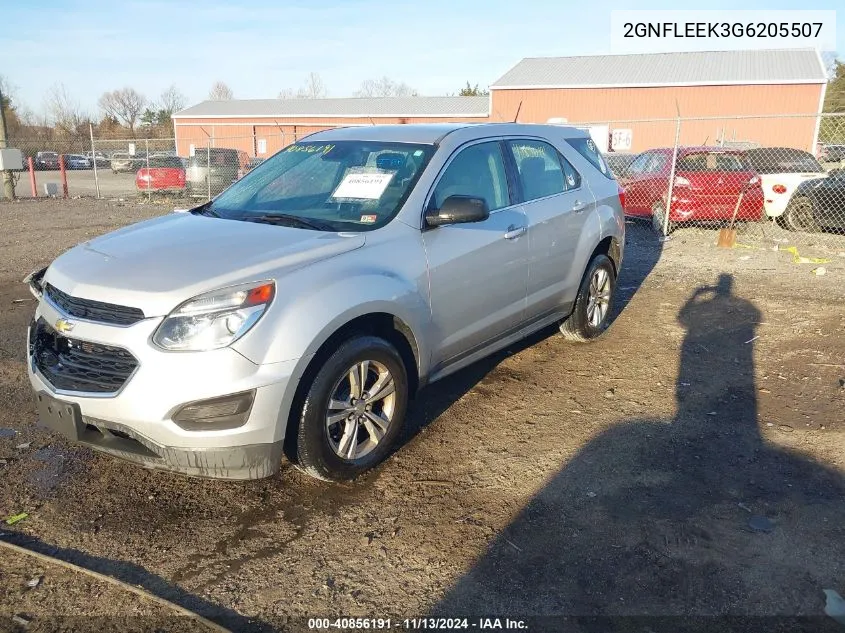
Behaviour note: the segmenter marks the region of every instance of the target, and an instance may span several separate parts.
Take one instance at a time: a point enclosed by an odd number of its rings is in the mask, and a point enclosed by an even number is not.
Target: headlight
[[[38,299],[40,299],[43,292],[43,279],[47,271],[47,267],[45,267],[27,275],[22,282],[27,284],[32,294]]]
[[[153,335],[153,342],[164,349],[178,351],[201,351],[218,349],[229,345],[240,338],[254,326],[272,302],[275,292],[275,284],[265,281],[215,290],[191,299],[180,305],[167,316]]]

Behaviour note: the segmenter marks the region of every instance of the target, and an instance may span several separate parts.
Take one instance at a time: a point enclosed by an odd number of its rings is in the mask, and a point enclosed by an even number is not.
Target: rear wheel
[[[803,197],[790,201],[782,217],[782,223],[787,229],[795,231],[817,231],[819,226],[815,218],[812,202],[807,198]]]
[[[581,283],[572,314],[561,324],[560,330],[564,337],[573,341],[583,342],[598,338],[610,325],[610,313],[616,285],[616,273],[612,262],[605,254],[595,255],[588,266]]]
[[[356,336],[343,343],[319,368],[302,402],[295,436],[286,441],[288,455],[297,467],[315,478],[336,481],[350,480],[381,462],[390,453],[403,425],[408,399],[408,377],[403,361],[397,350],[385,340],[374,336]]]
[[[661,236],[665,236],[671,233],[676,227],[675,223],[671,221],[667,225],[665,221],[666,217],[666,211],[662,202],[655,202],[652,208],[652,225],[655,231]]]

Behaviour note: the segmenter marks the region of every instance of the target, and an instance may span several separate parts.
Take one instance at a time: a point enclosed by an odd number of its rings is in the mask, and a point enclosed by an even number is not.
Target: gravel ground
[[[207,633],[210,629],[200,622],[175,614],[174,610],[111,584],[59,565],[0,549],[0,627],[9,624],[12,629],[46,633],[67,632],[100,632],[105,630],[136,631],[188,632]]]
[[[19,279],[80,240],[168,210],[161,206],[76,200],[0,204],[0,514],[30,513],[27,519],[4,529],[3,538],[131,582],[237,630],[305,629],[307,616],[359,616],[670,616],[711,626],[713,616],[748,616],[736,630],[826,630],[823,588],[845,593],[845,340],[844,336],[845,247],[801,248],[801,256],[828,258],[824,277],[810,273],[818,264],[795,264],[781,242],[740,234],[744,247],[723,251],[712,246],[716,233],[682,230],[661,245],[646,228],[631,223],[615,323],[603,339],[585,346],[569,344],[551,330],[426,389],[413,404],[405,445],[377,471],[350,485],[333,485],[311,480],[285,464],[277,477],[242,484],[200,480],[144,470],[66,443],[34,426],[34,408],[25,373],[25,328],[34,307]],[[1,595],[0,613],[18,613],[23,595],[15,589]],[[78,603],[69,589],[66,605],[56,590],[50,613],[77,613]],[[116,595],[109,602],[117,613],[134,614],[134,602]],[[530,630],[561,630],[561,620],[536,619]],[[607,630],[584,620],[574,630]],[[757,616],[803,617],[807,620],[767,620]],[[666,626],[676,631],[681,620],[668,620]]]

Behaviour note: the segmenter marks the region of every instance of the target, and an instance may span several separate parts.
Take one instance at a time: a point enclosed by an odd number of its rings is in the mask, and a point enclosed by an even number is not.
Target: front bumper
[[[162,446],[139,434],[132,428],[124,425],[83,415],[79,404],[55,398],[45,390],[35,394],[40,422],[52,430],[63,435],[69,440],[147,468],[177,472],[190,476],[238,480],[256,479],[271,476],[278,470],[282,454],[282,441],[272,443],[196,449]]]
[[[27,364],[30,382],[36,394],[45,395],[77,410],[80,428],[71,429],[53,428],[71,439],[147,467],[171,470],[191,475],[237,479],[248,479],[269,476],[278,469],[290,402],[296,386],[294,375],[297,361],[257,365],[230,348],[203,352],[167,352],[152,346],[150,339],[162,318],[148,318],[126,327],[87,322],[69,317],[74,323],[72,334],[75,340],[124,348],[138,360],[137,368],[118,391],[111,393],[91,393],[57,389],[39,370],[31,355]],[[236,428],[195,431],[185,430],[172,421],[172,417],[183,404],[254,389],[255,397],[246,423]],[[51,324],[67,316],[42,297],[34,316]]]

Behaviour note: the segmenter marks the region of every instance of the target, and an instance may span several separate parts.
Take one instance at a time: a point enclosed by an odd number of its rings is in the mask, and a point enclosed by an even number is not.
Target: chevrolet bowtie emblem
[[[75,324],[68,320],[63,318],[59,318],[55,323],[55,328],[59,333],[65,333],[69,332],[74,329]]]

